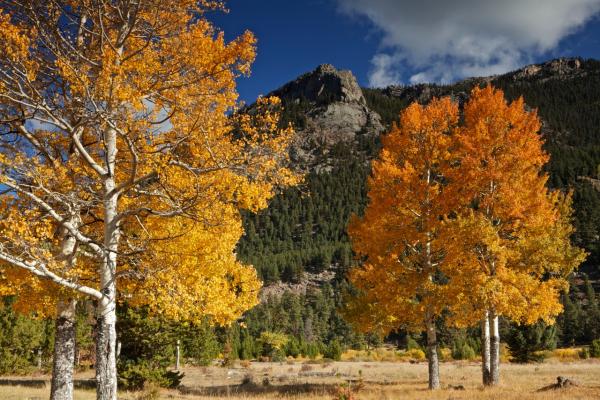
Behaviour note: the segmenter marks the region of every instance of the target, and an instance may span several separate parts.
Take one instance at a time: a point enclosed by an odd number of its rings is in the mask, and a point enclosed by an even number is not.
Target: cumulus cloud
[[[347,14],[366,17],[383,33],[380,51],[373,57],[370,84],[374,86],[384,86],[407,79],[412,83],[427,81],[447,82],[467,76],[498,74],[516,68],[538,56],[556,48],[562,39],[580,28],[600,11],[600,0],[345,0],[337,0],[342,11]],[[414,72],[411,76],[404,76],[401,71],[407,67]]]

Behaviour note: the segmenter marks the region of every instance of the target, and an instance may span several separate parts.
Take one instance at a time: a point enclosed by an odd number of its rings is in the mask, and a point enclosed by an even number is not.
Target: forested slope
[[[287,190],[275,198],[268,209],[257,215],[247,213],[244,217],[245,234],[238,246],[240,258],[256,266],[267,287],[264,293],[273,294],[268,288],[279,280],[285,282],[292,293],[285,296],[296,296],[300,305],[298,318],[305,321],[316,305],[309,292],[319,291],[318,287],[326,283],[326,289],[319,296],[332,297],[331,304],[338,304],[345,285],[344,275],[352,258],[346,227],[351,213],[361,213],[366,203],[366,177],[369,173],[368,160],[376,155],[378,139],[375,134],[363,136],[357,134],[353,141],[345,140],[314,149],[319,155],[303,186]],[[537,109],[544,122],[542,131],[551,160],[548,166],[550,187],[574,191],[575,223],[577,230],[573,240],[591,253],[581,270],[592,277],[592,282],[598,278],[600,254],[600,193],[594,186],[599,176],[600,154],[600,62],[594,60],[560,59],[528,67],[501,76],[469,79],[450,85],[427,84],[379,89],[362,89],[365,107],[379,115],[382,125],[389,127],[401,110],[414,101],[425,103],[435,96],[451,96],[462,104],[473,86],[491,84],[503,89],[510,100],[523,96],[527,105]],[[319,101],[305,96],[295,97],[299,92],[296,86],[294,90],[276,91],[286,107],[285,121],[295,123],[306,139],[306,128],[317,115],[327,115],[328,104],[339,104],[339,96],[321,91]],[[265,297],[264,303],[248,313],[250,320],[269,311],[281,317],[281,299]],[[585,319],[586,303],[584,289],[574,285],[571,295],[578,318]],[[308,340],[302,331],[284,329],[266,317],[253,321],[267,330],[280,330]],[[337,338],[348,343],[357,340],[347,325],[338,323]],[[333,272],[336,278],[329,282],[320,282],[315,274],[325,270]],[[328,318],[332,324],[339,319],[334,309]],[[579,273],[572,281],[582,287],[583,281]],[[317,340],[326,342],[332,335],[324,335]],[[583,341],[585,336],[582,332],[576,340]],[[296,285],[304,279],[306,285]],[[325,170],[318,165],[328,165]]]

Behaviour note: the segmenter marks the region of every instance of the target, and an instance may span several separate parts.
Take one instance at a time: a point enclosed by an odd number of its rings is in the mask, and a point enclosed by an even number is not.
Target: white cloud
[[[401,79],[400,72],[394,66],[399,62],[398,57],[391,56],[387,54],[381,53],[375,55],[371,61],[373,68],[369,77],[370,85],[376,87],[385,87],[396,83]]]
[[[337,0],[342,11],[348,14],[366,17],[383,33],[381,47],[372,60],[370,84],[374,86],[383,86],[401,81],[403,68],[407,67],[416,72],[408,78],[410,82],[435,81],[449,81],[467,76],[497,74],[516,68],[532,59],[557,47],[561,39],[580,28],[600,11],[600,0]]]

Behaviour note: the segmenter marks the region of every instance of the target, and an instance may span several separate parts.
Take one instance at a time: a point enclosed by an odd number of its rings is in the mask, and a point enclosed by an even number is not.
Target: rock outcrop
[[[331,65],[325,64],[268,94],[280,97],[285,108],[301,108],[303,123],[295,128],[297,132],[292,151],[292,157],[296,164],[308,169],[327,170],[330,166],[329,154],[333,148],[342,144],[355,151],[360,151],[360,143],[375,139],[384,129],[379,115],[368,108],[361,89],[352,73],[348,71],[340,71]]]
[[[577,58],[559,58],[544,63],[529,65],[518,70],[505,75],[512,77],[514,81],[533,79],[558,79],[585,74],[586,72],[583,66],[581,59]]]

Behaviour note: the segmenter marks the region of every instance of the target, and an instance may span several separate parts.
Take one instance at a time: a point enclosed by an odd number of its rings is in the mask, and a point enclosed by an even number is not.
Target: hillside
[[[575,192],[577,234],[574,239],[591,253],[584,270],[591,273],[598,273],[600,229],[600,197],[597,192],[600,160],[600,62],[594,60],[558,59],[542,64],[529,66],[501,76],[468,79],[451,85],[422,84],[413,86],[393,86],[382,89],[359,89],[355,79],[349,71],[338,71],[329,65],[324,65],[270,93],[282,97],[285,110],[282,120],[293,123],[298,132],[294,149],[296,167],[309,173],[306,185],[298,189],[287,190],[273,200],[269,209],[257,215],[245,215],[246,234],[239,245],[240,256],[256,265],[267,284],[278,280],[297,281],[303,272],[320,272],[328,266],[347,263],[344,252],[348,244],[344,229],[350,215],[361,210],[366,201],[364,180],[368,173],[367,160],[377,155],[377,138],[395,119],[401,110],[413,101],[424,103],[434,97],[451,96],[462,102],[474,86],[490,83],[503,89],[510,100],[523,96],[528,106],[538,109],[544,123],[542,130],[551,159],[548,168],[551,186],[555,188],[572,188]]]
[[[346,285],[343,276],[352,262],[352,254],[346,228],[350,216],[363,210],[366,203],[366,178],[369,172],[368,160],[377,155],[379,135],[397,118],[400,111],[413,101],[424,103],[437,96],[451,96],[463,103],[473,86],[491,83],[505,91],[507,98],[512,99],[523,96],[528,106],[537,108],[543,120],[542,131],[551,160],[548,166],[550,187],[574,190],[575,222],[577,230],[573,240],[591,253],[581,271],[598,280],[600,255],[600,176],[600,62],[595,60],[571,59],[557,59],[498,76],[467,79],[450,85],[424,84],[412,86],[393,86],[381,89],[360,89],[350,71],[338,71],[330,65],[323,65],[270,93],[281,97],[284,108],[284,123],[292,122],[298,131],[292,152],[297,168],[308,172],[305,184],[299,188],[289,189],[274,198],[268,209],[256,215],[248,213],[244,215],[245,234],[237,247],[240,258],[255,265],[264,282],[263,303],[245,316],[252,331],[273,330],[291,333],[303,340],[325,343],[340,336],[347,344],[358,339],[336,312]],[[330,332],[315,335],[305,324],[333,326]],[[585,296],[575,287],[570,296],[576,300]],[[288,312],[293,302],[294,313]],[[578,278],[574,282],[582,284],[582,280]]]

